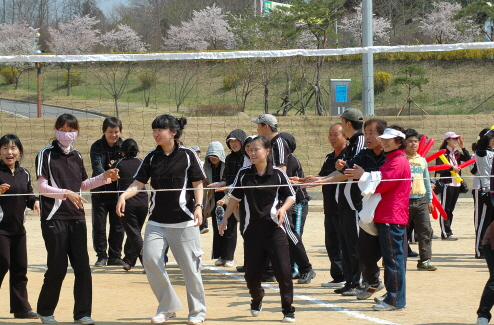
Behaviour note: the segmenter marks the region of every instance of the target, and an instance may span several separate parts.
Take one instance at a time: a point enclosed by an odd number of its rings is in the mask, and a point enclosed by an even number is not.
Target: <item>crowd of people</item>
[[[69,262],[75,275],[73,319],[78,324],[96,324],[91,317],[92,285],[86,230],[86,221],[81,191],[91,190],[93,247],[96,254],[95,268],[116,265],[129,272],[140,260],[158,302],[157,312],[150,322],[161,323],[174,318],[183,307],[173,288],[166,266],[168,249],[172,252],[184,277],[188,304],[188,324],[202,324],[206,319],[206,295],[201,274],[202,257],[201,234],[213,230],[212,257],[216,266],[234,267],[239,232],[243,241],[244,261],[237,261],[237,271],[244,273],[251,300],[250,311],[253,317],[260,317],[264,292],[261,282],[278,281],[283,322],[294,322],[293,283],[309,284],[316,276],[302,239],[310,201],[307,189],[322,185],[324,212],[325,243],[332,281],[320,284],[339,294],[365,300],[385,289],[385,294],[374,297],[373,309],[380,311],[400,310],[406,307],[406,260],[414,254],[408,242],[418,242],[417,270],[432,271],[438,270],[432,261],[432,229],[430,215],[433,211],[433,191],[438,194],[447,218],[440,218],[441,240],[458,240],[452,230],[454,210],[460,193],[468,191],[459,179],[462,171],[460,164],[475,157],[470,172],[475,175],[472,191],[475,204],[475,258],[485,258],[491,274],[480,301],[477,324],[488,324],[494,302],[494,230],[492,226],[494,207],[491,198],[494,150],[494,130],[483,129],[473,147],[473,156],[466,148],[461,136],[452,131],[445,133],[441,149],[445,149],[444,157],[438,158],[436,165],[447,163],[451,166],[437,171],[432,181],[427,162],[419,153],[419,143],[430,141],[413,129],[406,129],[377,118],[364,119],[360,109],[349,108],[342,113],[340,122],[329,127],[328,140],[333,150],[326,156],[318,175],[305,175],[301,164],[295,155],[296,139],[290,133],[280,132],[276,116],[264,113],[251,121],[257,125],[257,134],[249,136],[241,129],[229,131],[225,141],[229,153],[220,141],[210,142],[203,163],[198,146],[185,146],[181,135],[188,120],[166,114],[158,116],[150,125],[156,146],[140,160],[138,143],[132,139],[121,139],[122,122],[116,117],[105,118],[102,128],[102,138],[93,143],[90,149],[92,177],[87,176],[81,154],[73,147],[79,131],[78,119],[69,114],[59,115],[54,126],[55,141],[40,150],[35,160],[36,180],[40,196],[34,196],[30,172],[19,164],[24,153],[21,141],[14,133],[0,137],[0,283],[10,270],[10,312],[17,318],[39,318],[45,324],[57,323],[54,315]],[[23,224],[26,207],[40,215],[42,233],[47,253],[47,268],[35,312],[28,301],[26,232]],[[385,271],[381,278],[380,260]]]

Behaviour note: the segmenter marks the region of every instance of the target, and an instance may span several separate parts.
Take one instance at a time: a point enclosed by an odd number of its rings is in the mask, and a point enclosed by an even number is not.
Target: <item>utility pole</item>
[[[374,70],[373,65],[373,53],[363,53],[362,58],[362,90],[363,112],[363,116],[374,116],[374,78],[373,74]],[[372,0],[363,0],[362,17],[362,42],[363,47],[368,47],[373,46],[372,9]]]

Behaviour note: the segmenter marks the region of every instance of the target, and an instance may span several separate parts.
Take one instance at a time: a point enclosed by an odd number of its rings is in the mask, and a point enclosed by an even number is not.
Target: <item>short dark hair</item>
[[[55,123],[55,129],[57,129],[57,130],[67,124],[73,129],[79,131],[79,124],[77,118],[73,115],[65,113],[65,114],[60,115],[57,119]]]
[[[406,147],[406,140],[400,137],[396,137],[395,140],[396,142],[400,144],[399,150],[400,149],[405,149]],[[404,135],[406,132],[406,130],[402,127],[398,125],[390,125],[389,128],[397,130],[403,133]]]
[[[347,120],[347,119],[343,117],[341,118],[345,120],[345,122],[350,122],[352,126],[353,129],[356,130],[362,130],[363,122],[364,121],[357,121]]]
[[[278,129],[277,127],[273,127],[265,123],[260,123],[263,127],[267,125],[271,130],[271,131],[276,133],[277,131],[278,133]]]
[[[178,118],[178,119],[168,114],[164,114],[159,116],[152,122],[152,129],[165,129],[167,128],[173,131],[177,131],[174,137],[175,139],[179,139],[181,137],[183,128],[184,128],[187,123],[187,119],[185,118]]]
[[[122,128],[123,129],[121,120],[115,117],[107,117],[103,122],[102,129],[103,133],[106,132],[107,128],[110,127],[119,127],[120,132],[122,132]]]
[[[245,156],[249,157],[248,153],[246,152],[245,148],[247,144],[251,143],[256,136],[248,136],[244,141],[242,149],[245,155]]]
[[[130,138],[129,138],[125,140],[124,140],[121,146],[121,149],[122,153],[125,153],[125,155],[131,158],[132,158],[136,157],[139,152],[139,148],[138,145],[134,139]]]
[[[19,138],[14,134],[6,134],[0,138],[0,147],[2,147],[9,144],[11,142],[17,147],[20,153],[20,159],[18,160],[22,159],[23,155],[23,147],[21,142]]]
[[[387,122],[381,119],[375,118],[371,118],[373,119],[368,120],[365,122],[363,127],[364,129],[368,126],[375,123],[376,124],[376,128],[379,134],[382,135],[387,127]]]
[[[405,135],[405,139],[407,139],[411,137],[418,137],[416,138],[420,139],[419,133],[414,129],[410,129],[412,128],[408,129],[407,128]]]

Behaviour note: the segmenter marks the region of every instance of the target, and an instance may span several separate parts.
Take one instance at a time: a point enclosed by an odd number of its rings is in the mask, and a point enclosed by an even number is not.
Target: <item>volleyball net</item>
[[[248,135],[256,133],[256,125],[251,122],[252,118],[264,113],[277,114],[279,131],[292,133],[297,140],[297,149],[294,153],[301,162],[306,174],[317,175],[328,152],[333,151],[327,140],[329,126],[340,121],[333,107],[340,105],[337,97],[345,95],[347,107],[362,108],[362,54],[372,53],[374,57],[374,114],[392,124],[414,129],[437,141],[430,153],[437,151],[445,132],[453,131],[462,136],[469,150],[482,128],[490,128],[494,123],[491,109],[494,104],[494,77],[491,72],[494,61],[494,42],[473,43],[306,50],[207,52],[133,54],[57,55],[0,56],[1,73],[0,96],[0,134],[13,133],[18,135],[24,146],[23,166],[34,172],[34,159],[39,150],[49,144],[54,137],[54,118],[63,113],[73,113],[79,120],[81,131],[75,146],[83,156],[86,167],[90,171],[89,148],[93,142],[101,138],[103,117],[118,116],[123,122],[122,137],[136,140],[140,148],[139,158],[156,146],[151,135],[151,122],[156,116],[166,113],[178,117],[185,116],[188,120],[182,139],[187,146],[199,145],[204,156],[211,141],[220,141],[228,152],[225,140],[228,133],[234,129],[243,129]],[[343,93],[331,86],[331,80],[345,80],[347,88]],[[38,97],[42,102],[40,119],[37,110]],[[463,177],[471,182],[472,175],[464,173]]]

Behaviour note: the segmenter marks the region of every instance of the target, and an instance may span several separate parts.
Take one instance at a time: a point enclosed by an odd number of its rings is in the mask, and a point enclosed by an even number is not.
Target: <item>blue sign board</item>
[[[348,101],[347,96],[348,98],[347,91],[347,85],[335,85],[335,91],[336,95],[335,98],[335,102],[346,102]]]

